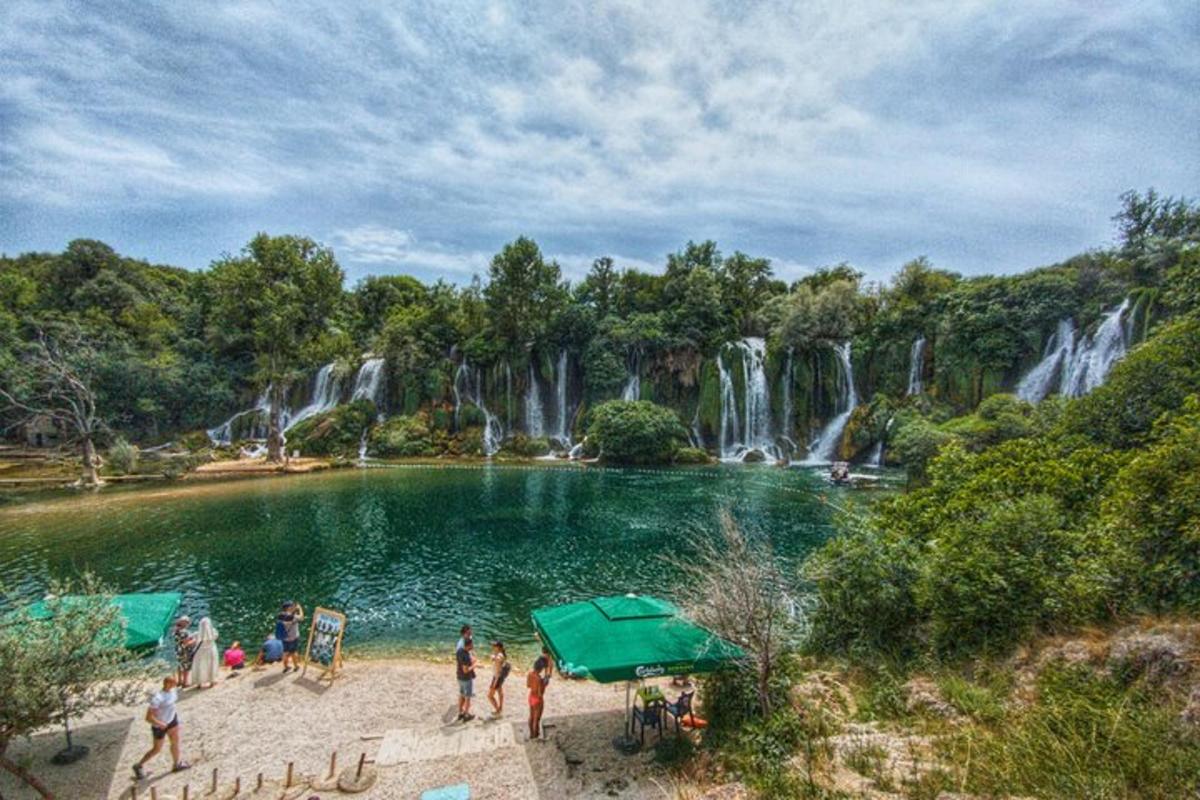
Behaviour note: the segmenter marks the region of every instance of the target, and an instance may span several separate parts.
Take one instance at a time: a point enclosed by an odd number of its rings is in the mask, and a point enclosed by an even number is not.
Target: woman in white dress
[[[196,640],[196,648],[193,656],[190,674],[190,682],[198,688],[206,688],[215,685],[218,669],[218,650],[217,643],[218,633],[212,624],[210,618],[206,617],[201,619]]]

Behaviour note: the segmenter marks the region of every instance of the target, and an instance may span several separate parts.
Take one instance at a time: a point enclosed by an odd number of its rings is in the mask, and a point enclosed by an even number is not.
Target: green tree
[[[753,335],[762,332],[763,323],[760,313],[765,303],[778,286],[772,281],[772,271],[769,259],[751,257],[737,251],[722,262],[723,294],[726,315],[731,318],[738,335]]]
[[[251,240],[240,256],[223,258],[211,266],[211,284],[214,297],[212,334],[230,349],[245,351],[254,358],[256,387],[269,389],[268,459],[277,462],[282,460],[281,412],[287,387],[307,363],[305,356],[310,355],[325,332],[341,296],[343,273],[331,251],[306,238],[294,236],[271,237],[262,232]]]
[[[605,318],[615,309],[620,278],[615,268],[613,259],[609,257],[602,257],[594,260],[588,274],[578,287],[577,297],[579,301],[593,305],[599,318]]]
[[[86,575],[78,584],[60,583],[53,585],[45,607],[49,617],[34,616],[27,605],[18,605],[17,610],[0,617],[0,739],[0,767],[18,777],[45,798],[54,796],[48,787],[30,770],[8,757],[7,751],[14,739],[82,715],[95,708],[120,703],[128,704],[141,699],[143,694],[137,678],[147,675],[147,665],[131,658],[124,648],[123,618],[110,593],[92,577]]]
[[[541,342],[553,318],[566,301],[566,290],[561,284],[561,270],[556,262],[547,262],[535,242],[525,237],[521,237],[503,248],[493,259],[489,268],[489,282],[484,291],[492,329],[511,355],[528,351]]]
[[[632,401],[612,400],[599,405],[592,411],[588,432],[591,446],[598,448],[602,459],[615,463],[636,464],[669,463],[682,443],[687,442],[687,434],[678,417],[672,410],[647,401]]]

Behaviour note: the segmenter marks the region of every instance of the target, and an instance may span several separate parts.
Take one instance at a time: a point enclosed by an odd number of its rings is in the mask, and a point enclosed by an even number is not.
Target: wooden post
[[[288,762],[286,780],[285,784],[285,788],[290,788],[292,784],[294,762]]]
[[[189,785],[185,784],[183,788],[182,800],[189,800]]]
[[[236,797],[241,793],[241,789],[240,776],[237,776],[235,779],[234,791],[233,796]]]
[[[257,780],[256,791],[261,789],[263,784],[263,773],[259,772],[257,775]]]
[[[157,800],[157,792],[156,787],[151,786],[150,792],[151,800]]]
[[[337,752],[336,750],[332,752],[331,756],[329,772],[329,777],[332,778],[336,772],[337,756]]]
[[[356,772],[356,780],[361,777],[362,772],[364,767],[366,757],[365,752],[361,753]]]
[[[136,785],[131,786],[130,796],[131,800],[137,800],[137,789]]]
[[[214,767],[212,771],[211,794],[216,794],[218,787],[218,768]]]

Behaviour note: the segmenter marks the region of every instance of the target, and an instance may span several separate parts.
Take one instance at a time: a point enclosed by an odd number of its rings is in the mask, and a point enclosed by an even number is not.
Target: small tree
[[[685,603],[692,620],[739,646],[746,652],[754,667],[758,711],[764,718],[770,716],[774,708],[773,686],[794,633],[793,604],[769,543],[748,539],[726,509],[719,514],[722,537],[718,540],[699,536],[692,542],[687,557],[675,557],[669,560],[687,577],[683,585],[691,587]]]
[[[92,576],[86,576],[77,584],[55,584],[46,603],[47,616],[34,616],[27,606],[0,618],[0,739],[0,766],[25,782],[46,799],[54,794],[29,768],[10,759],[6,753],[13,740],[105,705],[137,702],[145,696],[138,679],[146,676],[146,668],[131,658],[124,646],[124,624],[119,608],[112,603],[112,596]]]
[[[95,386],[101,368],[102,354],[78,327],[69,327],[54,336],[39,331],[37,338],[26,346],[0,387],[0,396],[15,420],[14,427],[42,418],[49,419],[80,447],[82,465],[81,485],[92,487],[99,485],[95,439],[109,428],[98,408]]]

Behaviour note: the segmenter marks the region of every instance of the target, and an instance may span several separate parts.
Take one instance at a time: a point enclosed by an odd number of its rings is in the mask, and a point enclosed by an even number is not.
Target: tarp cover
[[[163,593],[144,593],[115,595],[112,602],[120,608],[125,622],[125,648],[132,650],[139,650],[152,647],[158,644],[180,605],[183,596],[176,592]],[[29,612],[35,619],[50,619],[51,612],[45,601],[38,601],[29,607]],[[59,602],[68,603],[81,600],[80,596],[68,596],[61,597]]]
[[[672,603],[655,597],[628,595],[596,599],[535,610],[532,615],[534,626],[556,660],[560,671],[604,683],[631,681],[663,675],[699,674],[715,671],[745,657],[741,649],[683,617]]]

